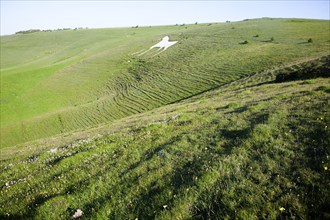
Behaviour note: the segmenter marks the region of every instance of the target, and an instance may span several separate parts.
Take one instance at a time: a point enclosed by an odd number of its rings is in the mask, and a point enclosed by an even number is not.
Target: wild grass
[[[29,150],[3,155],[0,167],[0,215],[2,219],[72,219],[77,208],[83,211],[82,219],[230,219],[234,218],[253,219],[267,218],[271,219],[304,218],[323,219],[329,217],[329,172],[330,136],[328,126],[330,118],[329,109],[329,94],[325,89],[329,84],[329,78],[315,78],[311,84],[300,80],[281,83],[274,83],[277,71],[265,71],[233,82],[219,88],[179,102],[120,120],[119,124],[114,123],[95,129],[94,138],[90,134],[66,145],[60,138],[53,146],[47,146],[43,149],[36,145],[31,145]],[[50,143],[52,139],[47,139],[44,144]],[[105,131],[111,134],[101,133]]]
[[[249,75],[280,66],[328,55],[329,37],[329,21],[284,19],[257,19],[240,22],[176,26],[83,30],[72,30],[1,36],[1,148],[9,147],[42,138],[94,127],[99,125],[175,102],[223,85]],[[177,44],[158,56],[152,57],[148,54],[138,57],[132,54],[143,49],[147,49],[165,35],[169,35],[172,40],[179,40]],[[308,38],[313,38],[313,43],[305,44]],[[238,44],[245,40],[250,43],[244,45]],[[267,42],[272,36],[276,40]],[[253,37],[258,32],[258,38]]]
[[[121,29],[72,30],[57,32],[41,32],[1,37],[1,143],[0,166],[0,219],[72,219],[77,210],[82,210],[82,219],[329,219],[330,191],[330,159],[329,104],[330,96],[328,68],[329,62],[329,21],[294,19],[272,19],[266,18],[229,23]],[[138,57],[131,54],[151,46],[166,34],[179,43],[158,56],[152,57],[148,54]],[[289,74],[284,83],[276,80],[281,73]],[[308,38],[314,39],[312,43],[305,43]],[[240,45],[243,40],[248,40],[248,44]]]

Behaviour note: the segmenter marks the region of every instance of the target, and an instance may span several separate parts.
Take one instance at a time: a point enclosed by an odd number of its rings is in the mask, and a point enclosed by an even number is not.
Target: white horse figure
[[[150,47],[149,49],[142,53],[138,54],[138,56],[140,56],[146,53],[154,48],[160,48],[156,51],[160,51],[153,56],[155,56],[159,54],[178,42],[179,41],[171,41],[170,43],[169,38],[168,36],[165,36],[160,42]]]

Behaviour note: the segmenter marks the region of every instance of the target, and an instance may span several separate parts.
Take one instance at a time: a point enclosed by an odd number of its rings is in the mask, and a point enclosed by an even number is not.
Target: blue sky
[[[12,34],[20,30],[37,29],[51,29],[64,28],[87,27],[91,28],[112,27],[116,27],[160,25],[172,24],[214,22],[222,22],[227,20],[234,21],[242,20],[248,18],[270,17],[301,18],[330,19],[329,4],[328,0],[302,1],[295,0],[287,1],[281,1],[277,0],[269,1],[236,1],[133,1],[53,1],[31,1],[1,0],[1,35]]]

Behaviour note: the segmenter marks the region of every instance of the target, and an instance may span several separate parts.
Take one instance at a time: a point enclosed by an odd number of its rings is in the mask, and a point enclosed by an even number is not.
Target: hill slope
[[[79,132],[71,136],[59,136],[41,141],[28,147],[5,148],[2,152],[0,183],[0,219],[72,219],[76,210],[81,209],[83,219],[230,219],[236,218],[251,219],[265,218],[270,219],[322,219],[329,218],[330,192],[329,188],[330,144],[329,122],[330,78],[318,78],[299,80],[296,75],[297,71],[310,74],[309,78],[315,76],[309,67],[314,66],[330,68],[329,57],[295,64],[294,66],[261,72],[235,81],[216,89],[171,105],[164,106],[142,114],[135,115],[95,129]],[[285,72],[295,77],[293,82],[276,83],[277,76]],[[327,76],[330,72],[323,72],[323,76]]]
[[[329,54],[330,37],[329,32],[329,21],[293,19],[257,19],[232,23],[206,24],[178,26],[152,27],[116,29],[76,30],[34,33],[1,37],[1,148],[7,147],[44,137],[85,129],[174,102],[220,86],[248,75],[284,65]],[[131,54],[149,48],[165,35],[169,35],[171,40],[176,40],[180,42],[158,56],[153,57],[150,53],[139,57]],[[313,43],[306,43],[309,38],[313,38]],[[247,40],[249,44],[239,44]]]

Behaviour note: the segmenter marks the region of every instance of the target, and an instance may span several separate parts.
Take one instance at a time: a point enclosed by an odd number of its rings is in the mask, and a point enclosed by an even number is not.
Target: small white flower
[[[81,209],[76,209],[78,210],[74,213],[73,217],[75,218],[78,218],[82,216],[83,212]]]
[[[57,148],[52,148],[52,150],[51,148],[49,152],[52,153],[56,153],[57,152]]]

